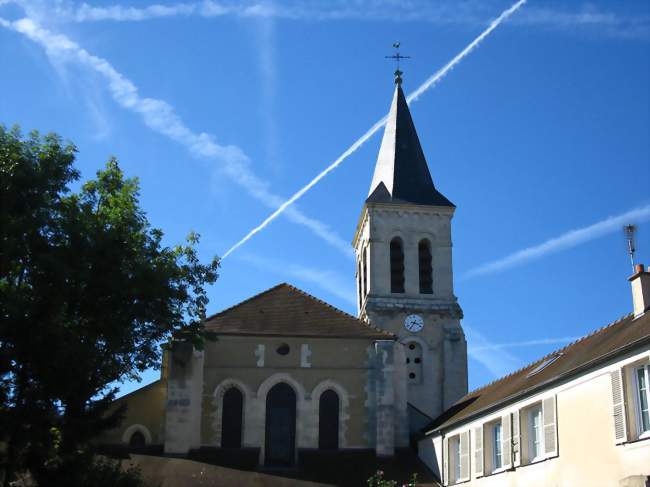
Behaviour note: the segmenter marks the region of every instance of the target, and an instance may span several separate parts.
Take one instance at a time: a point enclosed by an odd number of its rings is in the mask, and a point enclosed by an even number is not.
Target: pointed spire
[[[395,73],[395,90],[382,141],[367,201],[385,203],[409,203],[421,205],[446,206],[455,206],[451,202],[435,189],[421,145],[401,86],[402,80],[402,72],[398,69]]]

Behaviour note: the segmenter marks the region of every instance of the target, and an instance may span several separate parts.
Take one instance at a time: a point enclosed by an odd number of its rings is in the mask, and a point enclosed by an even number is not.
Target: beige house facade
[[[444,485],[509,486],[609,486],[646,487],[650,482],[650,415],[649,411],[650,329],[649,295],[650,275],[642,266],[638,266],[632,280],[634,312],[621,319],[511,375],[470,393],[461,399],[426,429],[426,437],[419,442],[419,457],[440,476]]]

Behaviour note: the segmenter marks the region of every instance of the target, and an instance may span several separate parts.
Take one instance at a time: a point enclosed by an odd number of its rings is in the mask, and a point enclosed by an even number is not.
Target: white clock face
[[[424,324],[421,316],[412,314],[406,317],[405,320],[404,325],[407,330],[411,332],[418,332],[422,330]]]

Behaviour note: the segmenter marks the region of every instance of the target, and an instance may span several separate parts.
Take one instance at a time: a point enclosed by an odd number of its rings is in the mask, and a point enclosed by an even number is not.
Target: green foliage
[[[378,470],[375,474],[367,480],[368,487],[395,487],[398,485],[398,481],[390,480],[384,478],[384,473],[382,470]],[[403,485],[402,487],[417,487],[417,474],[413,473],[410,478],[409,482]]]
[[[73,165],[77,148],[54,135],[41,136],[35,132],[24,138],[17,128],[8,131],[0,124],[0,232],[0,438],[9,438],[5,461],[11,471],[27,467],[39,482],[45,478],[39,474],[55,452],[57,460],[72,461],[91,439],[120,420],[123,410],[108,412],[116,391],[110,383],[139,378],[139,373],[160,363],[160,343],[171,339],[186,340],[201,348],[205,340],[215,338],[204,330],[202,322],[208,300],[205,287],[217,280],[218,258],[202,265],[197,255],[198,235],[191,233],[185,244],[169,247],[163,244],[163,231],[151,227],[139,203],[139,180],[126,178],[114,158],[75,194],[68,187],[81,177]]]

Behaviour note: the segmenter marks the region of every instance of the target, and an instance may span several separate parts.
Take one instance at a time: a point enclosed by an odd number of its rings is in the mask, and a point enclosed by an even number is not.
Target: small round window
[[[283,343],[276,350],[278,354],[282,355],[286,355],[290,352],[290,348],[288,344],[284,343]]]

